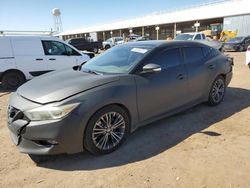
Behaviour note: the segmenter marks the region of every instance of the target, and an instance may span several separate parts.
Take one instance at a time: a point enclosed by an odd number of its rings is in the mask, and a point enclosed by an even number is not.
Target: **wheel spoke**
[[[125,128],[126,124],[124,119],[122,115],[116,112],[110,112],[102,115],[99,119],[95,124],[93,129],[92,138],[93,141],[97,148],[104,150],[112,149],[114,147],[118,144],[119,144],[123,137],[125,132]]]

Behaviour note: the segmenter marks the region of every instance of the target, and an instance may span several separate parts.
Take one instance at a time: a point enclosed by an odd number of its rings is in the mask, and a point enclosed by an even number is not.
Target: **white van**
[[[34,77],[51,71],[74,67],[75,66],[80,65],[90,59],[89,56],[82,53],[72,46],[55,37],[24,36],[0,36],[0,80],[4,89],[15,89],[27,80],[31,79]]]

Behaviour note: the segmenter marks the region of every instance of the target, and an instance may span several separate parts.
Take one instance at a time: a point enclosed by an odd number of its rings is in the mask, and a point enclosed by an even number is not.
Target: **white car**
[[[248,65],[250,69],[250,46],[248,46],[246,53],[246,65]]]
[[[110,38],[105,41],[103,41],[102,46],[103,44],[103,49],[107,50],[108,49],[118,44],[120,44],[124,43],[123,38],[124,37],[114,37]]]
[[[192,32],[188,33],[182,33],[176,36],[177,37],[173,40],[190,40],[200,42],[207,45],[212,47],[222,52],[223,50],[223,44],[221,42],[217,41],[207,38],[206,37],[204,33],[200,32]]]
[[[29,80],[35,77],[48,72],[67,68],[71,68],[75,66],[80,65],[90,59],[89,56],[82,53],[72,46],[55,37],[24,36],[0,36],[0,80],[4,89],[15,89],[27,80]]]

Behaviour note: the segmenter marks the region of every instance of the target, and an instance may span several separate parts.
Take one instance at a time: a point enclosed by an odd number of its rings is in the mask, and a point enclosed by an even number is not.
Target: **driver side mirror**
[[[156,72],[154,73],[158,72],[161,72],[161,68],[160,65],[156,64],[145,64],[147,65],[143,66],[143,70],[142,73],[151,73]]]

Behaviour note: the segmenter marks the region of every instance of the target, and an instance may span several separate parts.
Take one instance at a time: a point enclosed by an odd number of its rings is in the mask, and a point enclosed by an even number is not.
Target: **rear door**
[[[48,71],[47,63],[44,57],[43,49],[42,44],[39,37],[11,37],[11,41],[13,50],[13,52],[16,62],[16,68],[24,73],[26,77],[26,79],[30,79],[34,76],[37,76]]]
[[[206,60],[203,53],[203,48],[201,47],[183,47],[182,50],[184,58],[184,64],[188,74],[188,89],[189,93],[187,97],[190,102],[193,101],[200,99],[203,96],[204,92],[209,85],[211,81],[209,78],[212,77],[209,75],[215,75],[216,67],[215,61],[206,61]]]
[[[187,102],[186,97],[188,93],[187,88],[187,76],[185,70],[183,66],[179,48],[165,50],[152,60],[149,62],[145,62],[145,64],[152,63],[157,64],[161,66],[161,72],[140,74],[136,76],[137,90],[137,95],[138,109],[141,121],[149,119],[163,114],[167,112],[183,105]]]
[[[46,60],[48,65],[48,69],[52,71],[53,70],[58,70],[67,68],[71,68],[81,63],[78,58],[82,55],[67,45],[63,43],[58,41],[48,40],[43,40],[42,42]]]

